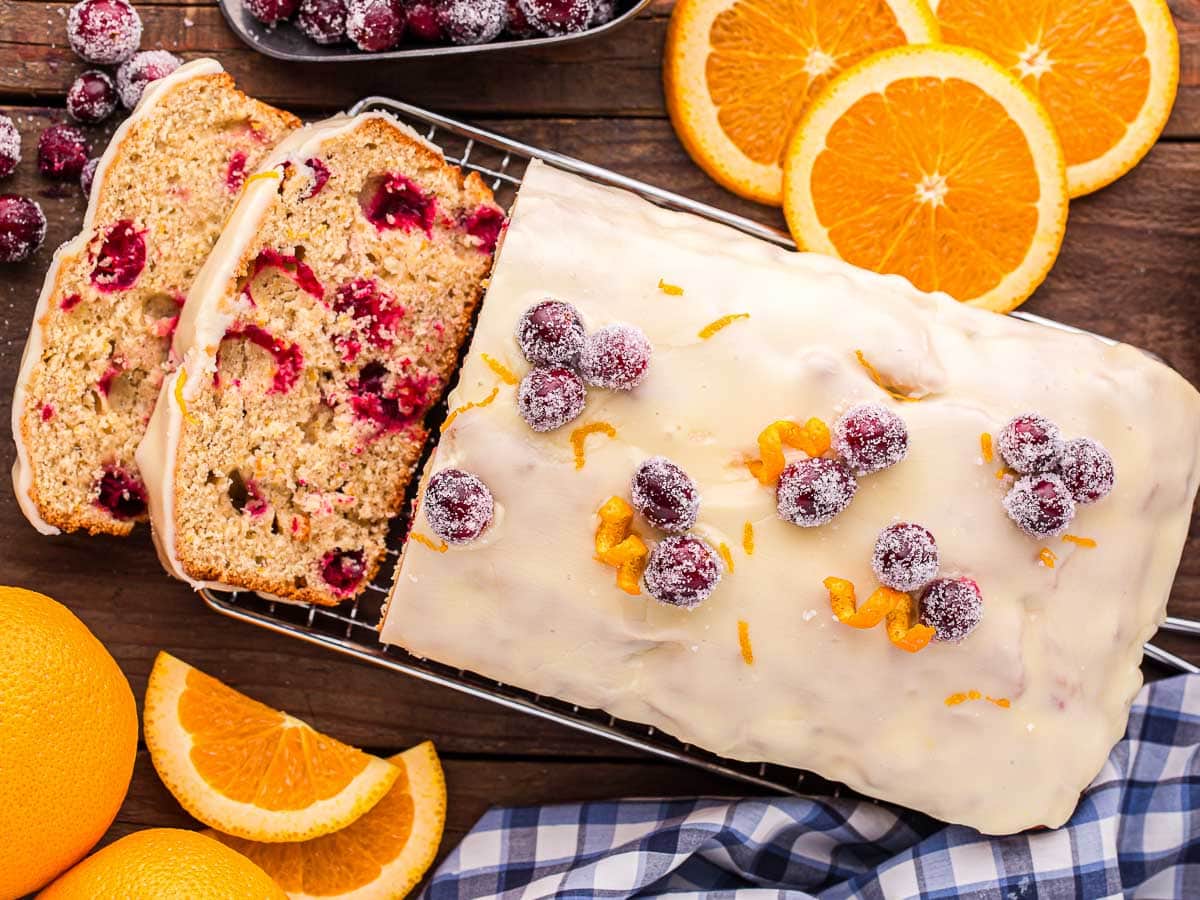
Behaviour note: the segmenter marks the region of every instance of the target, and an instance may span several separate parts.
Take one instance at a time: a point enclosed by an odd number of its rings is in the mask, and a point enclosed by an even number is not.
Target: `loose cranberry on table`
[[[517,4],[525,16],[530,26],[547,35],[560,35],[582,31],[589,27],[596,12],[596,0],[517,0]]]
[[[933,534],[919,524],[901,522],[891,525],[883,529],[877,538],[872,557],[872,568],[881,583],[895,590],[908,592],[916,590],[931,582],[936,575],[939,565],[939,553]]]
[[[534,304],[525,311],[518,321],[515,331],[515,337],[526,359],[534,365],[572,364],[583,349],[586,333],[579,311],[570,304],[557,300],[547,299]]]
[[[98,156],[88,160],[80,174],[80,184],[81,190],[85,197],[89,197],[97,168],[100,160]]]
[[[142,23],[138,14],[131,4],[123,0],[83,0],[72,7],[68,15],[67,30],[69,44],[76,54],[86,61],[94,64],[111,65],[122,63],[130,58],[137,50],[142,32]]]
[[[535,432],[547,432],[562,427],[577,418],[582,412],[586,403],[586,388],[581,378],[573,370],[563,367],[539,367],[530,371],[520,382],[517,394],[517,402],[520,415]]]
[[[443,469],[431,476],[424,498],[422,508],[430,528],[440,538],[450,544],[465,544],[477,539],[492,521],[494,513],[494,499],[488,487],[476,475],[457,469]]]
[[[0,263],[12,263],[24,260],[37,250],[44,240],[47,222],[41,207],[33,200],[19,195],[3,194],[0,198]]]
[[[818,457],[793,462],[786,467],[780,477],[777,488],[777,512],[781,519],[802,527],[815,527],[824,525],[831,521],[849,505],[857,490],[857,482],[853,474],[841,461]]]
[[[920,623],[934,629],[934,640],[942,642],[957,642],[966,638],[979,624],[983,615],[983,600],[978,584],[969,577],[939,578],[928,585],[920,601],[919,617]]]
[[[278,22],[287,20],[296,14],[299,4],[299,0],[242,0],[243,5],[252,16],[260,22],[269,26],[275,26]]]
[[[445,38],[457,45],[470,45],[484,43],[494,40],[504,29],[507,19],[506,0],[440,0],[436,8],[438,23]]]
[[[661,541],[650,554],[644,576],[644,582],[648,593],[659,602],[691,609],[703,602],[717,586],[721,577],[721,565],[717,554],[705,541],[693,536],[672,536]]]
[[[1059,457],[1058,472],[1076,503],[1087,504],[1096,502],[1107,496],[1115,486],[1115,469],[1111,455],[1100,443],[1088,438],[1076,438],[1065,443]]]
[[[323,45],[336,44],[346,39],[346,28],[347,10],[344,0],[301,0],[296,22],[298,29],[316,43]]]
[[[860,404],[845,412],[835,423],[831,445],[852,472],[860,476],[880,471],[895,465],[905,458],[908,447],[908,434],[906,424],[899,416],[879,404]]]
[[[438,17],[438,0],[405,0],[404,9],[408,33],[416,39],[427,42],[437,42],[443,40],[444,36]]]
[[[696,521],[700,504],[700,494],[695,483],[682,468],[662,455],[645,460],[637,469],[632,479],[631,486],[633,505],[652,525],[664,531],[680,534],[687,532]]]
[[[1075,503],[1068,488],[1059,475],[1049,473],[1027,476],[1017,481],[1004,498],[1003,505],[1010,518],[1024,531],[1032,537],[1041,538],[1059,536],[1065,532],[1075,513]]]
[[[1049,471],[1055,468],[1062,449],[1061,433],[1057,425],[1045,417],[1035,413],[1026,413],[1013,418],[1002,428],[997,441],[998,450],[1005,463],[1018,473],[1026,474]]]
[[[348,37],[359,49],[369,52],[379,52],[391,49],[399,43],[404,34],[405,22],[403,11],[397,0],[347,0],[346,32]]]
[[[137,105],[146,86],[151,82],[167,76],[180,67],[182,61],[172,53],[160,50],[140,52],[124,63],[117,70],[116,83],[119,96],[124,107],[131,110]]]
[[[633,325],[614,324],[601,328],[586,339],[579,359],[580,371],[589,384],[598,387],[616,390],[631,390],[639,385],[647,373],[652,353],[651,346],[645,334]]]
[[[20,134],[13,121],[10,117],[0,114],[0,178],[6,177],[14,171],[21,159],[21,151]]]
[[[67,113],[75,120],[84,124],[97,124],[108,118],[115,110],[119,101],[115,83],[107,73],[99,70],[89,70],[78,76],[69,88],[66,99]]]
[[[42,132],[37,145],[38,167],[41,174],[49,178],[61,180],[71,180],[78,179],[90,155],[87,140],[81,131],[73,126],[58,124],[49,127]]]

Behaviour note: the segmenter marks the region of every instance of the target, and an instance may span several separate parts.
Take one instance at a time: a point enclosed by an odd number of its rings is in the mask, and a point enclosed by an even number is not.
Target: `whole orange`
[[[81,621],[63,605],[43,595],[17,588],[0,587],[0,803],[0,898],[16,898],[40,888],[81,859],[105,833],[121,805],[130,782],[136,752],[138,728],[136,705],[128,682],[110,654]]]
[[[286,894],[263,870],[244,856],[213,839],[197,832],[175,829],[159,828],[135,832],[98,851],[58,879],[38,896],[38,900],[165,900],[171,898],[191,900],[286,900]]]

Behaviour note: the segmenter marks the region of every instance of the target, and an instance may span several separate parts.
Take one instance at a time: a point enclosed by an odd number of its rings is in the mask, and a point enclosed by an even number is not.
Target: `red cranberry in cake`
[[[80,187],[85,198],[90,196],[92,186],[100,159],[99,157],[94,157],[88,160],[80,174]]]
[[[145,514],[147,507],[147,497],[144,485],[138,477],[129,471],[119,466],[107,466],[95,486],[96,496],[95,503],[116,519],[126,521],[138,518]]]
[[[562,301],[547,299],[534,304],[524,312],[518,321],[515,333],[516,339],[526,359],[534,365],[573,364],[583,348],[586,337],[586,331],[579,313],[574,306]]]
[[[110,227],[103,237],[91,276],[92,284],[103,293],[127,289],[133,286],[145,266],[146,258],[146,246],[143,232],[137,230],[130,220],[122,220]]]
[[[296,22],[298,29],[316,43],[323,45],[337,44],[346,39],[346,24],[347,12],[345,0],[301,0]]]
[[[342,351],[345,361],[352,362],[361,350],[363,342],[375,349],[387,350],[392,347],[397,336],[397,330],[406,313],[405,309],[392,294],[382,288],[375,279],[360,278],[339,286],[334,293],[333,308],[337,313],[348,313],[354,322],[354,334],[335,336],[335,342]]]
[[[21,159],[21,145],[19,132],[11,118],[0,114],[0,178],[4,178],[10,175],[15,170]]]
[[[1088,438],[1077,438],[1064,443],[1059,459],[1058,472],[1075,502],[1082,504],[1094,503],[1106,497],[1115,485],[1115,468],[1110,454],[1100,443]]]
[[[645,460],[637,469],[632,479],[631,488],[633,505],[654,527],[667,532],[682,534],[686,532],[695,524],[700,504],[700,493],[695,483],[682,468],[662,455]]]
[[[124,107],[131,110],[137,105],[145,88],[150,82],[163,78],[175,71],[181,64],[181,59],[166,51],[140,51],[117,69],[116,83],[119,96]]]
[[[138,14],[132,5],[124,0],[82,0],[71,8],[67,21],[67,32],[69,44],[74,52],[85,61],[96,64],[111,65],[122,63],[131,57],[137,50],[142,32],[142,23]]]
[[[250,14],[261,23],[271,26],[291,18],[296,13],[300,0],[242,0],[243,5]]]
[[[378,435],[405,430],[417,422],[429,404],[431,394],[439,385],[439,378],[431,373],[420,373],[393,375],[382,363],[372,362],[363,367],[357,378],[350,382],[351,406],[357,418],[372,423]]]
[[[1004,498],[1003,505],[1010,518],[1024,531],[1031,536],[1039,538],[1058,536],[1065,532],[1075,513],[1075,503],[1067,486],[1057,474],[1044,474],[1027,476],[1017,481]]]
[[[650,554],[644,576],[644,583],[649,594],[659,602],[689,609],[696,607],[709,596],[719,583],[721,576],[721,565],[717,553],[704,541],[694,536],[671,536],[658,543]]]
[[[260,251],[252,266],[249,278],[251,281],[267,269],[277,269],[293,281],[303,290],[318,299],[324,299],[324,288],[310,267],[303,262],[297,254],[283,254],[276,250],[268,247]],[[250,294],[248,282],[244,292]]]
[[[643,331],[632,325],[614,324],[600,329],[588,337],[580,354],[580,370],[587,382],[596,387],[618,390],[631,390],[641,383],[647,373],[651,356],[651,346]]]
[[[535,36],[538,32],[530,23],[518,0],[507,0],[507,17],[506,30],[516,38],[527,38]]]
[[[398,173],[388,173],[364,207],[364,214],[379,230],[400,229],[407,231],[419,229],[432,237],[432,228],[436,218],[436,197],[426,193],[412,180]]]
[[[464,544],[476,540],[490,524],[494,514],[494,500],[489,488],[476,475],[456,469],[443,469],[431,476],[425,494],[422,507],[429,526],[438,537],[450,544]]]
[[[320,574],[323,581],[340,597],[350,597],[356,593],[366,574],[365,556],[363,550],[344,550],[339,548],[326,553],[320,564]]]
[[[89,149],[86,139],[80,130],[72,126],[60,124],[51,126],[44,130],[39,138],[37,147],[38,167],[41,174],[49,178],[61,180],[71,180],[78,179],[89,157]]]
[[[588,27],[595,12],[595,0],[517,0],[518,5],[524,13],[530,25],[541,32],[550,35],[559,35],[583,31]]]
[[[73,293],[63,298],[60,304],[60,309],[65,312],[68,312],[78,306],[82,301],[81,295],[77,293]]]
[[[857,490],[857,482],[853,474],[841,461],[818,457],[791,462],[782,472],[777,487],[777,511],[781,519],[802,527],[814,527],[827,524],[849,505]]]
[[[331,174],[327,165],[320,158],[311,158],[306,160],[305,164],[312,173],[312,183],[306,194],[306,199],[314,197],[321,192],[327,184]]]
[[[1027,474],[1054,470],[1062,449],[1061,433],[1057,425],[1043,416],[1033,413],[1028,413],[1013,418],[1001,430],[997,443],[999,453],[1007,465],[1018,473]]]
[[[55,415],[55,410],[52,404],[47,403],[42,406],[41,411],[41,420],[44,422],[52,421]]]
[[[936,575],[939,565],[939,553],[933,534],[918,524],[902,522],[888,526],[881,531],[877,538],[872,557],[872,568],[881,583],[894,590],[907,592],[916,590],[931,582]]]
[[[485,205],[478,208],[468,216],[463,225],[464,229],[469,235],[477,240],[479,249],[485,253],[490,254],[495,251],[501,231],[505,222],[505,214],[495,206]]]
[[[517,394],[518,409],[523,419],[535,432],[548,432],[561,427],[577,418],[582,412],[586,403],[586,388],[581,378],[573,370],[563,367],[538,367],[530,371],[520,382]]]
[[[239,325],[226,332],[225,340],[236,339],[243,339],[267,351],[274,358],[275,368],[269,393],[285,394],[294,387],[303,371],[304,363],[303,353],[299,345],[280,339],[258,325]]]
[[[69,88],[66,99],[66,106],[68,113],[75,121],[86,124],[97,124],[108,118],[115,110],[119,101],[115,83],[109,75],[99,70],[89,70],[78,76]]]
[[[455,44],[464,45],[484,43],[493,40],[503,31],[507,18],[506,0],[439,0],[436,10],[440,27],[446,39]]]
[[[405,24],[403,12],[397,0],[347,0],[346,34],[359,49],[368,52],[379,52],[388,50],[397,45],[403,36]]]
[[[919,618],[921,623],[934,629],[934,639],[943,642],[957,642],[966,638],[981,622],[983,614],[983,599],[978,585],[974,580],[964,577],[938,579],[929,584],[920,600]]]
[[[851,471],[859,476],[880,471],[899,463],[907,453],[908,441],[907,428],[902,418],[879,404],[860,404],[844,413],[835,424],[832,440],[833,447]]]
[[[226,188],[232,193],[238,193],[245,183],[247,158],[245,153],[239,150],[233,153],[227,166],[225,176]]]
[[[434,0],[406,0],[404,7],[408,33],[418,40],[432,43],[445,39],[439,20],[437,11],[438,3]]]
[[[0,263],[14,263],[26,259],[40,247],[44,239],[46,230],[46,219],[40,205],[28,198],[12,194],[2,194],[0,198]]]

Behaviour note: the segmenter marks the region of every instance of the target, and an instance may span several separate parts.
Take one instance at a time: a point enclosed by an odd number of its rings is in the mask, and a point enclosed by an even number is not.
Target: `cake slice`
[[[156,543],[168,571],[197,585],[213,583],[265,592],[288,600],[332,604],[353,597],[370,581],[384,556],[388,521],[399,511],[427,435],[423,419],[442,394],[465,340],[504,217],[478,175],[447,165],[438,149],[382,113],[322,122],[294,133],[248,185],[189,296],[175,341],[182,368],[165,386],[137,460],[146,478]]]
[[[214,60],[195,60],[148,86],[133,114],[116,132],[99,163],[81,233],[57,251],[48,272],[23,357],[13,404],[13,427],[17,450],[14,472],[15,494],[25,515],[43,534],[80,530],[124,536],[146,513],[145,489],[133,458],[169,364],[169,348],[185,297],[243,186],[244,181],[283,136],[300,124],[293,116],[243,95]]]

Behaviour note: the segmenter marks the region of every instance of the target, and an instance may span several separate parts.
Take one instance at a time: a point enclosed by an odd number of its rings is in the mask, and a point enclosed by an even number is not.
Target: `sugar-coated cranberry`
[[[346,35],[360,49],[367,52],[382,52],[395,47],[403,37],[405,24],[404,14],[397,0],[347,0]]]
[[[899,416],[882,406],[869,403],[855,406],[845,412],[835,423],[832,439],[833,447],[851,471],[860,476],[880,471],[895,465],[905,457],[908,447],[908,434],[906,424]]]
[[[104,235],[91,276],[92,283],[102,292],[108,292],[127,289],[133,286],[146,264],[146,246],[143,232],[138,231],[131,220],[121,220],[110,227]]]
[[[298,29],[315,42],[322,45],[330,45],[339,43],[346,39],[346,28],[347,10],[345,0],[301,0],[296,21]]]
[[[933,534],[920,525],[911,523],[897,523],[884,528],[877,537],[872,557],[872,567],[881,584],[899,591],[914,591],[927,584],[936,576],[939,565],[939,552]]]
[[[708,598],[721,579],[721,564],[717,553],[704,541],[694,536],[671,536],[658,543],[650,554],[644,576],[644,582],[649,595],[659,602],[690,609],[695,607]]]
[[[633,506],[655,527],[668,532],[682,534],[688,531],[695,523],[700,505],[700,494],[695,483],[682,468],[662,455],[645,460],[636,470],[631,482]]]
[[[968,577],[938,579],[929,584],[920,601],[919,619],[921,623],[934,629],[934,640],[946,642],[958,642],[967,637],[979,624],[983,615],[983,600],[978,584]]]
[[[31,199],[19,195],[3,194],[0,198],[0,263],[12,263],[24,260],[39,248],[45,236],[47,222],[40,205]]]
[[[96,495],[95,505],[106,510],[113,518],[124,521],[136,519],[145,514],[147,507],[147,495],[144,485],[136,475],[118,466],[107,466],[94,488]]]
[[[86,197],[90,197],[92,186],[100,159],[99,157],[95,157],[88,160],[80,174],[80,185],[82,193]]]
[[[1054,469],[1062,448],[1061,434],[1057,425],[1043,416],[1033,413],[1027,413],[1011,419],[1001,430],[997,443],[999,453],[1007,465],[1018,473],[1027,474],[1050,471]]]
[[[818,457],[791,462],[782,472],[777,487],[777,511],[781,519],[802,527],[815,527],[829,523],[849,505],[857,490],[857,482],[853,474],[841,461]]]
[[[1031,536],[1040,538],[1058,536],[1065,532],[1075,513],[1075,503],[1067,486],[1057,474],[1048,473],[1026,476],[1017,481],[1004,498],[1003,505],[1010,518],[1024,531]]]
[[[178,57],[168,51],[156,50],[139,52],[120,66],[117,71],[116,82],[118,93],[124,108],[132,110],[138,103],[147,85],[152,82],[165,77],[180,67],[181,61]]]
[[[529,22],[527,17],[518,0],[506,0],[507,8],[507,17],[506,30],[515,37],[522,38],[529,38],[538,34],[537,30]]]
[[[560,35],[582,31],[589,27],[595,11],[595,0],[517,0],[530,25],[542,33],[549,35]]]
[[[99,70],[89,70],[78,76],[69,88],[66,99],[66,106],[68,113],[74,120],[86,124],[97,124],[108,118],[115,110],[119,101],[114,81],[108,74]]]
[[[404,7],[408,32],[418,40],[432,43],[444,40],[444,36],[438,15],[438,0],[406,0]]]
[[[488,487],[476,475],[457,469],[443,469],[431,476],[424,497],[422,508],[430,528],[441,539],[452,544],[464,544],[476,540],[490,524],[494,514],[494,499]]]
[[[10,117],[0,114],[0,178],[4,178],[10,175],[15,170],[21,159],[21,144],[19,131]]]
[[[362,550],[346,550],[338,548],[325,554],[320,564],[320,573],[323,580],[332,590],[335,595],[345,598],[353,595],[361,584],[366,574],[365,555]]]
[[[67,22],[68,41],[74,52],[84,60],[93,64],[112,65],[124,62],[137,51],[142,32],[142,23],[138,14],[132,5],[124,0],[82,0],[71,8]]]
[[[554,430],[576,419],[582,412],[586,403],[586,388],[581,378],[573,370],[563,367],[539,367],[531,370],[520,382],[517,395],[518,410],[525,421],[536,432],[546,432]]]
[[[594,0],[594,11],[588,27],[594,27],[608,23],[616,16],[616,0]]]
[[[89,148],[85,137],[79,129],[65,124],[58,124],[49,127],[42,132],[37,147],[39,172],[46,177],[61,180],[77,180],[89,157]]]
[[[588,337],[580,354],[580,370],[589,384],[599,387],[617,390],[631,390],[639,385],[647,373],[652,353],[650,342],[640,329],[631,325],[616,324],[603,327]]]
[[[498,208],[487,204],[479,207],[466,218],[463,226],[468,235],[477,240],[480,251],[491,255],[495,250],[506,219],[504,213]]]
[[[445,38],[455,44],[464,45],[484,43],[495,39],[504,29],[507,19],[506,0],[440,0],[437,7],[438,21]]]
[[[364,214],[379,230],[400,229],[407,231],[419,229],[430,235],[436,219],[436,198],[432,193],[427,193],[413,180],[399,173],[388,173],[383,179],[379,186],[364,206]]]
[[[278,22],[290,19],[296,13],[300,0],[242,0],[243,5],[250,14],[260,22],[268,26],[275,26]]]
[[[1058,471],[1076,503],[1089,504],[1102,499],[1110,493],[1115,484],[1115,469],[1111,455],[1100,443],[1088,438],[1076,438],[1065,443],[1060,454]]]
[[[515,337],[526,359],[535,365],[572,364],[580,354],[586,338],[586,331],[578,310],[569,303],[552,299],[544,299],[527,308],[518,321],[515,331]]]

